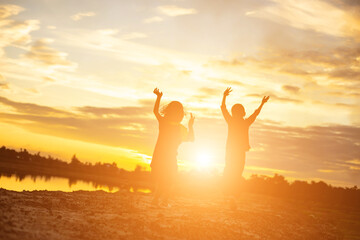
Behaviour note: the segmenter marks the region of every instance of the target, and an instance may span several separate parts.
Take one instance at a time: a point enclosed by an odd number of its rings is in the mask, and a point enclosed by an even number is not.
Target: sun
[[[198,153],[196,159],[196,166],[199,170],[208,169],[211,165],[211,157],[209,153],[203,151]]]

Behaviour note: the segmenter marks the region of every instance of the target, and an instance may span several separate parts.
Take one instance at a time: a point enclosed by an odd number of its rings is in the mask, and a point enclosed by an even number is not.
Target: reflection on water
[[[147,193],[151,193],[151,190],[147,188],[135,188],[131,187],[129,191],[132,192],[136,192]]]
[[[102,186],[91,182],[87,182],[79,180],[74,181],[70,179],[57,177],[53,177],[45,176],[47,177],[37,176],[29,176],[21,177],[14,175],[9,176],[0,176],[0,187],[8,190],[21,191],[25,190],[30,191],[37,190],[60,191],[70,192],[72,191],[83,190],[87,191],[102,190],[108,192],[115,192],[119,190],[119,187],[114,187]]]

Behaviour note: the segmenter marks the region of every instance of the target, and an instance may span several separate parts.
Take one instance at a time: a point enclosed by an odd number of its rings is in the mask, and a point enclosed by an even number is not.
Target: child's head
[[[231,109],[232,115],[233,117],[238,118],[244,118],[246,113],[244,108],[242,104],[235,104]]]
[[[171,122],[176,122],[180,123],[183,120],[184,116],[184,111],[183,106],[180,102],[176,101],[172,101],[163,109],[164,117],[168,120],[173,121]]]

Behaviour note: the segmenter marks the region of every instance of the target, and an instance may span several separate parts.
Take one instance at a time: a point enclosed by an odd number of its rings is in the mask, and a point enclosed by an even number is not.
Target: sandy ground
[[[132,193],[124,191],[115,193],[78,191],[69,193],[65,192],[38,191],[28,192],[17,192],[0,189],[0,239],[60,239],[64,240],[69,239],[348,239],[337,225],[337,217],[312,210],[312,206],[257,195],[245,194],[238,199],[238,209],[234,211],[230,210],[221,197],[207,199],[178,197],[173,200],[171,208],[157,208],[151,206],[151,195],[143,193]]]

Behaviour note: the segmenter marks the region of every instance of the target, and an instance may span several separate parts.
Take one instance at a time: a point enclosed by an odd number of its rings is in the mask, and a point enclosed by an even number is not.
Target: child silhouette
[[[259,114],[264,104],[268,101],[269,97],[264,96],[262,100],[261,104],[250,117],[244,118],[246,113],[243,105],[239,104],[235,104],[231,109],[231,116],[226,107],[226,98],[232,90],[231,88],[227,88],[224,92],[222,101],[221,110],[225,120],[226,120],[228,127],[228,135],[226,145],[225,167],[224,171],[225,189],[225,193],[232,195],[239,193],[239,190],[245,163],[245,157],[246,151],[250,150],[249,139],[249,128]],[[236,204],[233,201],[232,204]]]
[[[164,199],[161,205],[168,206],[168,200],[169,194],[177,173],[177,150],[182,141],[194,141],[194,135],[193,126],[195,117],[192,114],[188,123],[188,130],[180,123],[183,119],[184,115],[183,105],[177,101],[170,102],[163,110],[163,117],[159,112],[159,107],[161,98],[163,94],[156,87],[153,92],[157,95],[157,98],[154,107],[154,112],[159,124],[159,133],[153,156],[151,163],[151,171],[155,181],[156,189],[153,201],[153,205],[158,205],[160,197]]]

